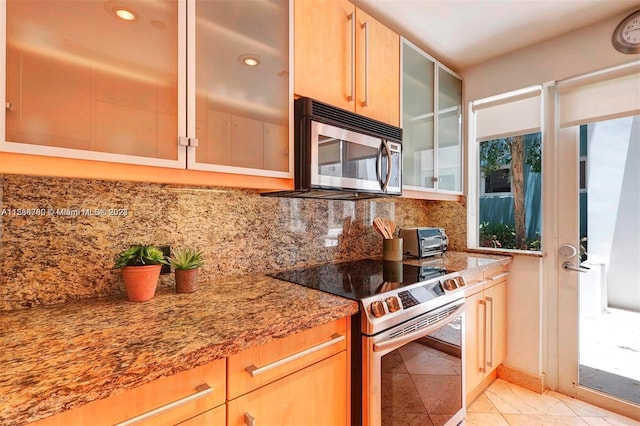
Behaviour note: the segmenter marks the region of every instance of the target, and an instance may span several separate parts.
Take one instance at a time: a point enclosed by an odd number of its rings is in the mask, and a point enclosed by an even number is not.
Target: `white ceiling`
[[[625,12],[640,8],[639,0],[352,0],[355,4],[426,50],[441,62],[457,71],[483,62],[529,45],[567,33]]]

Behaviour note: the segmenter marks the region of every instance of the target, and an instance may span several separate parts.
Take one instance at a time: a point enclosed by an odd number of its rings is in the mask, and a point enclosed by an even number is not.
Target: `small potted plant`
[[[152,245],[131,245],[129,248],[119,253],[116,259],[114,268],[121,268],[126,292],[129,300],[139,302],[150,300],[155,294],[162,265],[168,263],[161,249]]]
[[[204,263],[202,252],[189,247],[175,250],[173,254],[169,259],[169,263],[174,269],[175,274],[176,290],[177,293],[190,293],[195,291],[197,287],[198,270]]]

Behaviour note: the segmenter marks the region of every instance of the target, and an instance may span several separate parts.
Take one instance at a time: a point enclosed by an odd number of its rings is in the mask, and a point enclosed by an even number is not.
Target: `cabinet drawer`
[[[334,322],[330,323],[256,347],[248,349],[228,358],[227,363],[228,386],[227,391],[229,401],[250,391],[274,381],[346,349],[347,335],[346,317]]]
[[[347,408],[348,401],[347,388],[347,360],[346,351],[337,354],[247,394],[228,402],[228,426],[243,426],[248,424],[278,426],[343,426],[347,424],[348,413]]]
[[[506,265],[502,265],[485,270],[483,275],[486,282],[485,288],[490,287],[496,284],[501,282],[506,281],[509,274],[508,268]]]
[[[149,383],[110,397],[90,403],[45,419],[35,424],[40,425],[113,425],[192,396],[193,400],[171,407],[159,414],[137,424],[172,425],[191,418],[198,414],[223,404],[225,400],[225,360],[221,359],[208,364],[167,377],[161,378]],[[212,389],[209,393],[204,392],[201,386],[206,384]],[[198,398],[196,394],[203,395]]]
[[[178,424],[180,426],[226,426],[226,406],[224,405],[219,406],[219,407],[212,409]]]
[[[465,292],[465,296],[468,297],[472,295],[482,291],[484,288],[485,281],[482,271],[472,271],[474,272],[462,271],[461,274],[465,281],[466,285]]]

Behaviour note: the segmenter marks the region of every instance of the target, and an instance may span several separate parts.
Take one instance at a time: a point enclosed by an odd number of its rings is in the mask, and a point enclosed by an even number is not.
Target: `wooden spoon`
[[[382,237],[386,239],[390,238],[387,230],[386,227],[385,219],[380,217],[376,217],[373,222],[373,226],[374,228]]]

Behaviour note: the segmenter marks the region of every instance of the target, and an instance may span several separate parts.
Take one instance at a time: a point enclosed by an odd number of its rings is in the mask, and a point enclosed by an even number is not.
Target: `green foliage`
[[[114,268],[120,268],[126,266],[142,266],[147,265],[168,264],[161,249],[152,245],[131,245],[130,247],[117,255]]]
[[[540,137],[535,137],[530,143],[526,149],[525,154],[525,163],[530,166],[530,171],[536,173],[541,173],[542,161],[541,141]]]
[[[479,228],[480,232],[479,240],[479,246],[482,247],[501,248],[506,249],[515,249],[539,251],[541,246],[541,242],[539,234],[536,239],[528,239],[525,246],[521,247],[516,247],[515,242],[515,227],[505,224],[485,221],[481,223]]]
[[[488,176],[492,173],[511,163],[511,147],[516,137],[507,137],[481,142],[480,145],[480,164],[481,170],[484,176]],[[525,153],[525,163],[530,167],[530,171],[536,173],[541,173],[541,140],[538,133],[524,136],[526,148]]]
[[[515,232],[514,227],[501,223],[482,222],[480,225],[480,247],[505,248],[515,248]]]
[[[176,250],[173,254],[169,259],[169,264],[175,269],[182,270],[195,269],[200,267],[204,265],[204,261],[202,257],[203,256],[202,252],[192,248],[186,247],[185,248]]]

